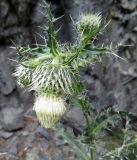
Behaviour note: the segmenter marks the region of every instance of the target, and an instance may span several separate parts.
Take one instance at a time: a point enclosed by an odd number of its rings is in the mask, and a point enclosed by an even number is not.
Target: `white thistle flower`
[[[63,91],[64,93],[71,94],[73,89],[72,90],[72,85],[74,78],[74,76],[72,72],[69,68],[70,67],[64,66],[58,66],[42,65],[38,67],[37,67],[33,74],[32,79],[31,90],[35,90],[38,91],[42,89],[49,91],[50,90],[59,91]]]
[[[20,64],[21,65],[18,65],[14,74],[13,74],[16,78],[17,76],[17,80],[20,85],[26,86],[30,84],[31,82],[31,77],[32,73],[30,69],[25,67],[24,66]]]
[[[56,122],[58,122],[61,117],[62,117],[66,110],[65,103],[63,99],[61,98],[59,98],[51,96],[41,96],[37,97],[35,102],[34,105],[34,109],[36,113],[38,119],[43,127],[47,128],[51,128]]]

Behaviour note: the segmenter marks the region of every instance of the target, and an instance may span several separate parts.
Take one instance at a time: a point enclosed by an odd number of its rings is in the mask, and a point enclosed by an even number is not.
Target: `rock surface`
[[[11,108],[3,108],[1,112],[0,117],[2,126],[5,131],[15,131],[15,130],[23,128],[23,124],[22,119],[21,120],[23,110],[20,108],[15,108],[9,107]]]
[[[48,159],[48,155],[50,155],[54,152],[58,153],[58,155],[53,155],[63,160],[68,159],[69,156],[71,160],[75,159],[68,146],[64,144],[57,138],[53,139],[55,143],[60,145],[56,147],[47,132],[38,125],[37,121],[30,118],[22,118],[22,116],[28,114],[32,116],[33,114],[31,107],[33,103],[33,96],[29,96],[26,91],[18,87],[12,75],[14,71],[16,63],[10,59],[16,59],[15,51],[9,48],[11,45],[11,40],[19,45],[30,44],[35,44],[35,37],[39,43],[43,43],[43,40],[35,32],[42,34],[40,30],[37,26],[46,24],[46,20],[42,14],[38,11],[41,11],[40,0],[1,0],[0,3],[0,160],[23,160],[36,159],[43,160]],[[88,91],[88,98],[92,104],[92,108],[97,112],[104,107],[112,106],[118,104],[121,109],[130,111],[137,116],[137,47],[137,0],[97,0],[57,0],[59,1],[51,0],[52,4],[52,10],[56,17],[64,15],[55,26],[58,27],[62,26],[62,30],[58,34],[58,39],[63,43],[68,41],[74,44],[76,36],[74,32],[70,15],[76,21],[80,13],[85,12],[101,12],[104,20],[107,21],[111,20],[110,24],[104,32],[104,34],[99,36],[97,41],[95,42],[100,44],[104,43],[108,45],[112,42],[114,46],[119,42],[130,46],[121,47],[118,55],[127,60],[125,61],[114,56],[108,57],[104,57],[102,61],[81,70],[81,76],[85,82],[86,87]],[[82,126],[72,121],[80,121],[76,118],[72,119],[72,115],[82,119],[81,113],[72,110],[66,117],[67,122],[71,119],[74,126],[80,128]],[[11,131],[20,129],[19,131],[13,132]]]

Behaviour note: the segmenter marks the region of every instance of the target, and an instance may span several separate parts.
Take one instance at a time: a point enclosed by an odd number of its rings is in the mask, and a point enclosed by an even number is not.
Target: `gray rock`
[[[12,108],[3,108],[1,112],[0,113],[0,119],[2,126],[5,131],[12,131],[17,130],[23,128],[22,113],[23,110],[19,108],[14,108],[10,107]]]
[[[133,31],[137,32],[137,25],[133,30]]]
[[[51,138],[51,137],[48,133],[45,128],[39,126],[36,130],[36,132],[35,133],[40,135],[47,139],[48,140],[52,139]]]
[[[10,154],[16,155],[17,153],[17,141],[14,141],[11,146],[10,150],[9,151]]]
[[[10,138],[10,137],[14,134],[10,132],[0,131],[0,137],[6,139]]]
[[[15,88],[16,86],[15,82],[12,77],[11,74],[11,69],[9,64],[8,63],[8,58],[7,60],[5,56],[4,55],[4,54],[0,54],[0,91],[1,91],[3,95],[7,95],[11,93]],[[1,53],[1,50],[0,52]]]
[[[112,56],[103,58],[101,63],[97,63],[89,67],[84,71],[83,78],[88,91],[88,96],[93,107],[97,111],[106,106],[112,106],[117,103],[121,109],[129,111],[137,115],[137,77],[137,50],[136,46],[137,38],[136,34],[137,28],[136,6],[137,6],[136,0],[83,0],[61,0],[60,4],[56,4],[54,8],[54,13],[57,17],[63,14],[66,15],[58,22],[57,27],[63,25],[63,30],[59,32],[58,39],[62,42],[71,41],[71,38],[75,43],[75,35],[69,15],[71,15],[74,20],[77,20],[80,13],[87,12],[101,12],[103,19],[105,18],[108,22],[111,18],[111,21],[106,32],[105,32],[94,41],[99,45],[104,43],[109,45],[111,41],[115,44],[121,41],[125,44],[131,44],[132,47],[123,47],[118,54],[127,60],[128,62],[118,59]],[[20,45],[24,44],[24,40],[27,44],[34,43],[34,38],[37,26],[45,23],[43,20],[44,16],[38,13],[41,9],[38,0],[24,0],[26,1],[18,0],[11,0],[12,8],[8,0],[0,0],[0,18],[0,45],[8,45],[11,38]],[[0,48],[0,119],[2,127],[7,129],[14,130],[22,126],[20,110],[18,107],[23,108],[22,101],[25,102],[26,109],[28,112],[28,108],[34,101],[26,102],[26,96],[19,97],[16,85],[11,75],[13,71],[14,62],[10,67],[5,57],[8,57],[10,53],[8,49],[4,49]],[[28,159],[36,158],[41,160],[45,158],[45,147],[49,137],[48,136],[45,129],[39,128],[36,131],[34,125],[31,130],[24,127],[24,134],[15,134],[15,136],[22,139],[17,139],[20,147],[19,152],[25,154],[24,151],[25,146],[29,146],[30,150],[28,149],[26,154]],[[84,123],[82,113],[74,107],[66,116],[66,120],[77,128],[83,128]],[[10,147],[6,147],[12,138],[6,131],[5,135],[1,134],[4,137],[10,139],[3,140],[2,144],[0,144],[0,149],[5,151],[11,151],[7,155],[7,160],[14,160],[24,158],[23,156],[18,158],[11,154],[16,154],[16,145],[10,150],[10,148],[14,142],[13,140]],[[62,158],[69,160],[70,154],[68,154]],[[61,147],[63,143],[62,141],[55,142]],[[63,155],[70,152],[65,150],[63,145],[64,150]],[[41,44],[41,40],[36,37],[39,43]],[[14,54],[10,58],[15,59]],[[39,156],[42,151],[43,157]],[[29,135],[30,132],[35,134]],[[43,145],[39,145],[42,141]],[[38,33],[42,34],[39,30]],[[22,93],[22,90],[18,91]]]
[[[130,10],[134,10],[135,9],[137,5],[137,1],[135,0],[122,0],[122,2],[121,6],[125,9]]]
[[[130,14],[127,14],[122,20],[124,25],[126,25],[126,29],[129,31],[135,30],[134,29],[137,25],[137,11],[134,12]]]
[[[5,25],[7,27],[11,26],[9,27],[14,26],[18,23],[17,15],[13,14],[15,13],[10,13],[6,20]],[[10,27],[10,29],[11,29],[11,28]]]
[[[32,27],[27,26],[27,24],[31,22],[30,19],[31,12],[33,12],[33,8],[37,2],[38,0],[31,2],[31,0],[23,1],[18,0],[14,1],[15,0],[9,1],[5,0],[1,0],[0,3],[0,39],[0,43],[2,40],[2,44],[4,40],[5,43],[11,43],[11,39],[14,39],[14,42],[21,43],[21,44],[25,42],[26,44],[26,40],[28,36],[29,35],[30,36],[30,32],[26,31]],[[25,31],[24,33],[24,29],[25,27]],[[23,36],[23,38],[20,37]],[[32,39],[30,37],[28,38]],[[9,39],[10,38],[10,41]]]
[[[1,18],[5,18],[7,16],[9,9],[9,5],[6,0],[4,1],[2,0],[0,3],[0,20],[1,22]]]
[[[10,154],[8,154],[4,157],[6,157],[6,160],[19,160],[17,156]]]
[[[44,22],[42,21],[46,18],[45,17],[41,12],[45,13],[44,12],[43,7],[42,8],[41,3],[38,3],[34,9],[33,13],[30,18],[31,18],[31,20],[33,24],[37,24],[38,25],[42,23],[40,22]]]
[[[68,111],[66,115],[65,114],[64,119],[68,121],[68,125],[70,125],[70,126],[75,128],[81,130],[84,128],[86,121],[85,123],[85,119],[82,112],[78,107],[73,107],[75,108],[70,109],[70,111]]]
[[[29,136],[27,138],[26,142],[26,146],[29,146],[27,147],[31,146],[31,145],[35,139],[35,133],[33,133],[29,134]]]
[[[34,160],[32,159],[39,160],[39,151],[38,147],[33,147],[32,149],[28,149],[26,153],[26,159],[28,160],[32,160],[30,159]]]

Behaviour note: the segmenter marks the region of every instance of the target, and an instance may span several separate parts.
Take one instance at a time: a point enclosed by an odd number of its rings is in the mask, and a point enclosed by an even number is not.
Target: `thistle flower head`
[[[46,91],[53,91],[53,92],[57,91],[69,94],[71,94],[72,90],[72,85],[74,78],[73,72],[72,71],[69,67],[69,66],[52,64],[51,63],[49,64],[43,63],[42,65],[38,66],[34,72],[32,77],[32,81],[31,90],[35,90],[37,91],[41,90]]]
[[[78,22],[77,23],[77,27],[78,31],[83,33],[85,35],[90,35],[88,34],[92,33],[96,34],[100,27],[101,23],[101,18],[100,14],[84,14],[86,15],[81,15]]]
[[[38,119],[43,127],[47,128],[51,128],[56,122],[58,122],[61,117],[62,117],[66,110],[65,103],[63,99],[58,97],[52,96],[48,96],[45,95],[37,97],[34,105],[34,109],[36,113]]]
[[[20,85],[26,86],[30,84],[31,82],[31,77],[32,73],[30,69],[25,67],[26,66],[24,66],[20,64],[21,65],[18,65],[14,74],[13,74],[16,78],[17,76],[17,80]]]

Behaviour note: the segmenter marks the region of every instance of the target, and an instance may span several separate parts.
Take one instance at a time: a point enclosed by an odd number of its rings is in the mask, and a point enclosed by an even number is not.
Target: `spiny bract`
[[[57,66],[49,64],[43,63],[43,64],[37,67],[33,73],[32,77],[32,81],[31,88],[33,90],[39,91],[42,90],[47,92],[51,90],[52,91],[59,91],[67,94],[71,94],[72,90],[72,85],[74,78],[74,77],[73,73],[69,67],[70,66],[57,65]]]
[[[30,84],[31,82],[32,72],[33,71],[28,68],[20,64],[19,64],[16,69],[15,73],[13,74],[16,78],[17,76],[18,83],[23,86],[26,86]]]

